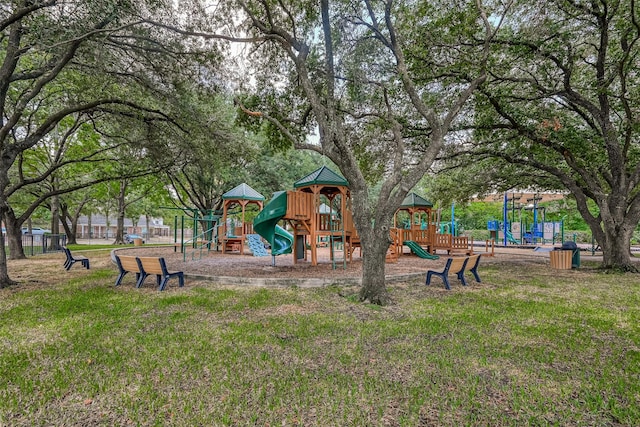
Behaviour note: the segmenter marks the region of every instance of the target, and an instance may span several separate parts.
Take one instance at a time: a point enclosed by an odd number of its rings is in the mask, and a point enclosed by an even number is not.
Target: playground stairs
[[[257,257],[268,256],[269,254],[265,247],[260,235],[256,234],[249,234],[246,235],[249,248],[253,255]]]

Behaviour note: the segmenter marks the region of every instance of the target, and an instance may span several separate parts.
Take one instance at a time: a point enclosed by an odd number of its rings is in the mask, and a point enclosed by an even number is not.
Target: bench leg
[[[184,285],[184,277],[183,272],[178,272],[174,273],[171,273],[163,277],[162,280],[161,284],[159,286],[159,290],[162,291],[164,290],[170,278],[175,277],[177,277],[179,282],[179,287],[183,287]]]
[[[447,290],[451,290],[447,275],[439,272],[433,271],[427,271],[426,285],[430,285],[431,277],[434,275],[439,277],[442,278],[444,285]]]
[[[136,284],[136,288],[140,288],[142,285],[144,281],[148,275],[147,273],[140,273],[140,277],[139,277],[137,282]]]
[[[432,275],[436,273],[432,271],[428,271],[427,273],[426,280],[426,285],[429,286],[430,284]]]
[[[470,269],[470,272],[474,275],[476,282],[481,283],[481,281],[479,275],[477,271],[477,265]]]
[[[464,269],[460,271],[457,274],[458,279],[459,279],[464,286],[466,286],[468,285],[464,276]]]
[[[84,266],[86,269],[90,269],[90,264],[89,259],[85,259],[87,260],[82,260],[83,267]]]
[[[115,286],[119,286],[125,275],[126,275],[127,271],[124,271],[120,272],[115,282]]]
[[[159,291],[163,291],[164,290],[169,279],[169,276],[164,276],[160,281],[161,276],[158,276],[159,282]]]

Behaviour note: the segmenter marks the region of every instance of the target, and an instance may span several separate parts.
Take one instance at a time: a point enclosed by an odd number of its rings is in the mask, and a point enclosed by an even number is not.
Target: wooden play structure
[[[394,216],[394,226],[391,230],[391,237],[393,241],[390,250],[399,256],[403,253],[404,241],[412,241],[425,248],[430,253],[434,253],[434,243],[436,240],[436,232],[438,227],[437,212],[432,210],[434,204],[415,193],[410,193],[405,198]],[[405,228],[398,227],[398,217],[402,212],[406,212],[409,217],[409,224],[405,224]]]
[[[443,234],[436,232],[439,228],[439,221],[437,211],[432,210],[434,204],[415,193],[409,193],[394,216],[394,226],[391,230],[391,236],[393,243],[390,249],[396,256],[402,256],[406,242],[414,242],[413,246],[418,245],[426,249],[427,253],[434,254],[439,250],[446,250],[448,254],[460,254],[469,255],[473,254],[473,248],[467,236],[454,236],[450,234]],[[403,228],[398,228],[398,217],[401,212],[406,212],[409,217],[409,223]]]
[[[265,197],[245,183],[243,183],[223,194],[223,214],[222,219],[218,226],[217,233],[217,250],[221,250],[222,253],[231,252],[238,252],[243,255],[246,236],[253,233],[253,222],[245,222],[245,215],[247,206],[253,204],[257,205],[259,209],[263,209]],[[233,228],[228,226],[228,218],[230,211],[239,206],[241,210],[240,226],[236,224]]]
[[[347,180],[324,166],[294,183],[294,191],[288,193],[287,214],[292,207],[292,216],[283,218],[289,222],[293,231],[295,245],[294,262],[299,259],[307,259],[309,251],[312,265],[317,265],[317,251],[318,243],[323,239],[327,242],[331,252],[331,259],[334,264],[341,262],[344,264],[352,259],[353,250],[361,245],[352,220],[350,193]],[[321,208],[323,204],[330,207],[329,212]]]
[[[273,222],[282,221],[287,225],[287,229],[292,235],[292,250],[295,262],[302,259],[307,260],[310,252],[311,264],[315,266],[318,262],[317,248],[321,245],[329,246],[331,254],[331,259],[335,266],[339,263],[346,266],[347,261],[351,261],[354,248],[360,247],[360,242],[353,224],[351,209],[350,191],[346,180],[325,166],[317,170],[294,183],[294,191],[286,191],[286,211],[284,205],[279,212],[275,199],[265,206],[265,214],[255,220],[262,224],[269,220]],[[261,233],[268,242],[270,236]],[[261,227],[257,226],[258,222],[254,222],[257,231]]]

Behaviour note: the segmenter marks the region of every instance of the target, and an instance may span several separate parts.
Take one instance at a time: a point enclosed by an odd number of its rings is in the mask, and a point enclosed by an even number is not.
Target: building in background
[[[77,228],[77,238],[84,239],[95,239],[102,238],[107,239],[115,237],[117,226],[117,221],[116,216],[107,218],[103,215],[95,214],[91,216],[90,227],[89,224],[89,218],[86,216],[81,216],[78,221]],[[163,225],[163,218],[150,218],[148,226],[145,216],[140,216],[135,226],[130,218],[124,218],[124,234],[139,234],[145,238],[160,237],[167,237],[171,236],[171,231],[169,225]]]

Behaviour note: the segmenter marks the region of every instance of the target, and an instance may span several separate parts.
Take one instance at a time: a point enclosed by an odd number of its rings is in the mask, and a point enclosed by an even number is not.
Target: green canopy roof
[[[414,193],[409,193],[405,198],[402,203],[400,207],[402,208],[417,207],[433,207],[433,203]]]
[[[322,167],[294,183],[294,188],[298,188],[313,185],[327,185],[344,186],[348,187],[348,183],[346,179],[331,170],[325,166]]]
[[[264,201],[265,197],[245,183],[243,183],[223,194],[222,199],[227,200],[231,199],[234,200],[247,200]]]

